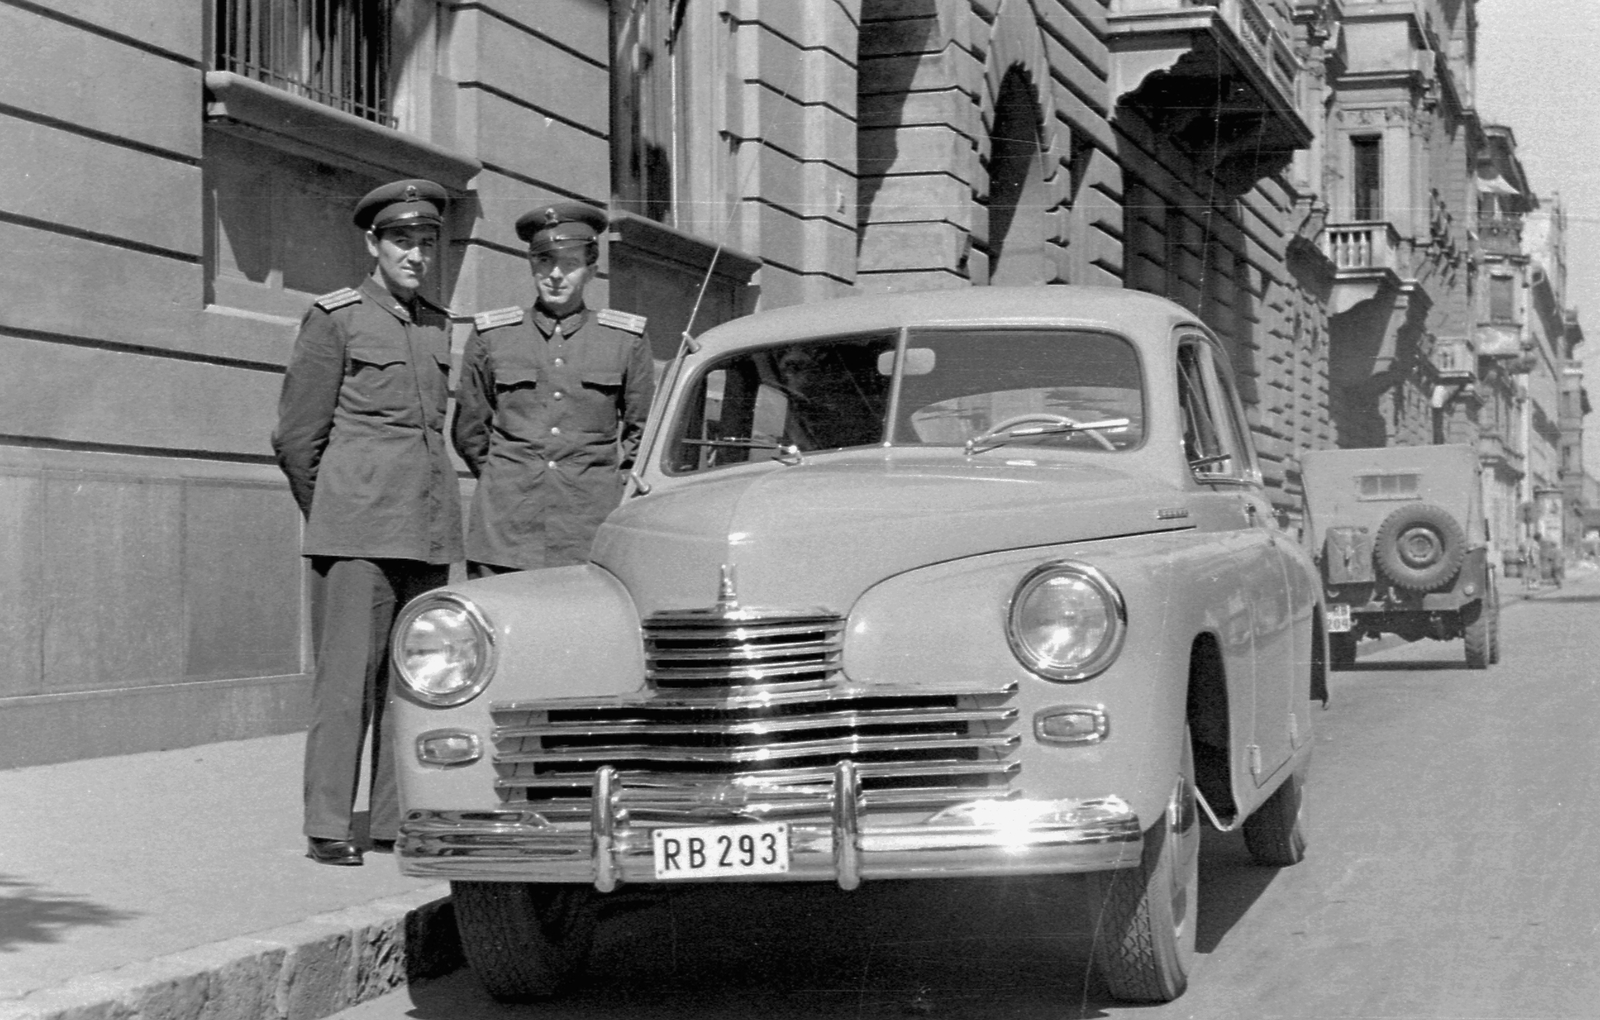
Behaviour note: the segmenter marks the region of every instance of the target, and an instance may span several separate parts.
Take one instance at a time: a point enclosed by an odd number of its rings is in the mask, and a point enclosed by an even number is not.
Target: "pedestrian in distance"
[[[446,583],[449,564],[462,556],[459,488],[444,437],[450,355],[448,313],[419,293],[438,256],[447,192],[428,180],[403,180],[377,188],[356,203],[353,218],[375,263],[372,275],[357,286],[318,297],[303,320],[283,381],[273,448],[305,521],[302,552],[311,566],[312,637],[316,657],[304,770],[304,829],[310,859],[329,865],[361,865],[364,847],[356,841],[353,819],[364,742],[371,733],[369,832],[374,850],[392,850],[399,823],[393,757],[384,740],[383,715],[388,688],[388,641],[396,612],[413,596]]]
[[[603,211],[581,203],[565,202],[543,205],[519,217],[514,229],[526,244],[537,297],[529,307],[515,306],[477,314],[463,355],[451,440],[477,482],[466,535],[468,574],[476,576],[586,562],[599,524],[619,504],[626,475],[632,468],[653,393],[654,369],[643,317],[609,309],[589,310],[583,295],[598,262],[598,236],[608,223]]]

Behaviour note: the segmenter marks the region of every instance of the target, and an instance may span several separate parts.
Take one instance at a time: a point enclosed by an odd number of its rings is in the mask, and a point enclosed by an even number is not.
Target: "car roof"
[[[1109,330],[1137,337],[1156,332],[1164,338],[1175,325],[1201,326],[1197,317],[1166,298],[1123,288],[1080,285],[1042,285],[1015,287],[968,287],[890,294],[856,295],[765,311],[719,325],[698,339],[711,350],[786,342],[807,337],[893,330],[903,327],[1058,326]]]

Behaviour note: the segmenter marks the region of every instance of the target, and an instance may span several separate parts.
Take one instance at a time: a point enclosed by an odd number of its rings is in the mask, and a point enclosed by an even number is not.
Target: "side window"
[[[1220,416],[1224,424],[1225,440],[1234,456],[1230,465],[1230,475],[1260,484],[1261,476],[1246,415],[1233,378],[1231,367],[1208,346],[1206,362],[1217,390],[1217,404]]]
[[[1225,448],[1215,409],[1207,387],[1203,364],[1205,347],[1196,342],[1185,342],[1180,346],[1178,356],[1178,390],[1185,458],[1197,477],[1207,478],[1224,477],[1228,474],[1229,451]]]
[[[1207,481],[1220,480],[1246,481],[1258,478],[1257,469],[1240,405],[1226,366],[1219,364],[1209,343],[1198,337],[1181,341],[1178,354],[1179,400],[1185,456],[1196,478]]]

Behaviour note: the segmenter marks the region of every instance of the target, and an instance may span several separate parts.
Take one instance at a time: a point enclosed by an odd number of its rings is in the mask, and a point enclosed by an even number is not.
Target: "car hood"
[[[724,565],[730,568],[739,604],[747,608],[849,610],[861,593],[880,580],[924,565],[997,551],[1188,528],[1187,519],[1158,519],[1157,510],[1181,505],[1181,493],[1151,477],[1107,461],[1064,460],[1006,461],[998,451],[986,458],[876,450],[826,455],[793,466],[737,470],[629,501],[608,517],[597,536],[592,560],[619,577],[631,592],[640,613],[714,606]]]

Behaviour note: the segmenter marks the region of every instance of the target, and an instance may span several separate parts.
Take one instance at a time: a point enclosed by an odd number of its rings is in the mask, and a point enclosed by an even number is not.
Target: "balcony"
[[[1480,220],[1478,227],[1479,250],[1485,255],[1516,256],[1521,254],[1523,222],[1523,217],[1515,215],[1504,215]]]
[[[1435,340],[1431,354],[1431,360],[1439,380],[1445,383],[1467,383],[1477,381],[1477,355],[1470,340],[1465,337],[1440,337]]]
[[[1225,188],[1238,193],[1287,166],[1293,152],[1309,144],[1313,132],[1298,110],[1296,79],[1300,66],[1286,33],[1287,19],[1274,0],[1113,0],[1107,22],[1113,59],[1113,93],[1121,106],[1140,114],[1160,135],[1203,159]]]
[[[1322,235],[1323,252],[1336,268],[1335,286],[1330,312],[1340,314],[1390,288],[1399,288],[1409,279],[1409,260],[1394,225],[1387,221],[1327,224]]]

